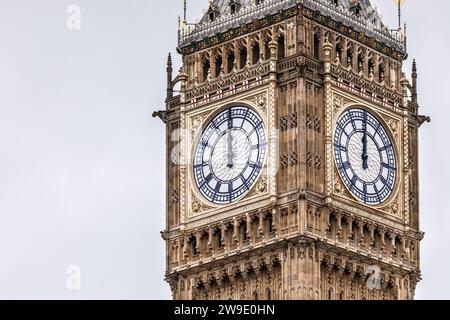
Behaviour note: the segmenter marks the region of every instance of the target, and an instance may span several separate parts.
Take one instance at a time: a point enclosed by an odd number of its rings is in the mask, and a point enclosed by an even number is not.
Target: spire
[[[168,54],[167,63],[167,70],[166,68],[167,74],[167,99],[172,98],[173,96],[173,85],[172,78],[173,74],[172,61],[171,53]]]
[[[416,104],[417,104],[418,101],[417,96],[417,75],[418,77],[417,70],[417,66],[416,61],[417,60],[413,59],[412,72],[412,102]]]
[[[177,28],[178,36],[178,41],[180,41],[181,35],[181,19],[179,15],[178,18],[178,30]]]
[[[184,0],[183,3],[183,23],[186,24],[187,22],[187,0]]]
[[[167,64],[168,68],[171,68],[172,66],[172,62],[171,53],[169,52],[167,60]]]

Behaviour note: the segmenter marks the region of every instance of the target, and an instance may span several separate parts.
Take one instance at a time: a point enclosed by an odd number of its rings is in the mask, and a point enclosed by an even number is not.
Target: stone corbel
[[[375,238],[374,234],[375,230],[375,227],[373,223],[368,223],[368,225],[370,236],[370,246],[373,247],[375,243]]]
[[[213,228],[210,226],[209,225],[208,232],[208,241],[207,245],[208,247],[208,251],[211,252],[214,250],[213,245],[212,238],[213,240],[214,231],[213,233]]]
[[[263,226],[264,220],[264,214],[261,209],[260,211],[259,209],[258,215],[259,213],[259,223],[258,232],[260,237],[264,237],[264,230]]]
[[[365,223],[363,219],[359,219],[357,220],[357,224],[359,231],[358,229],[359,246],[361,247],[365,246],[364,239],[364,223]]]
[[[227,225],[225,223],[221,223],[220,231],[221,237],[220,242],[221,242],[220,244],[222,248],[225,247],[226,243],[226,235]]]
[[[184,237],[183,248],[183,259],[188,259],[189,255],[188,250],[188,236],[185,235]]]

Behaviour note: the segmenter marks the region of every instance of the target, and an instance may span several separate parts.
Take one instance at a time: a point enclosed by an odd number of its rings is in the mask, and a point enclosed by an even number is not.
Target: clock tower
[[[417,67],[413,62],[411,81],[401,70],[406,57],[406,27],[391,31],[383,24],[375,7],[367,0],[213,0],[197,25],[180,22],[178,52],[182,57],[182,66],[177,75],[173,77],[171,55],[167,64],[167,90],[166,109],[155,113],[166,125],[167,164],[166,230],[161,233],[166,243],[166,278],[175,299],[265,299],[388,300],[413,299],[416,286],[420,279],[420,242],[423,236],[419,228],[418,130],[429,118],[420,115],[417,94]]]

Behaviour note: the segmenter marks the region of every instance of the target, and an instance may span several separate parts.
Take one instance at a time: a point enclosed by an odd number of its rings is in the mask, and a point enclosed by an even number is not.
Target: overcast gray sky
[[[181,0],[154,1],[150,0],[0,0],[0,298],[25,299],[166,299],[171,295],[164,281],[164,244],[158,232],[164,228],[164,125],[151,117],[152,110],[163,108],[165,89],[165,62],[168,51],[175,52],[176,42],[177,15],[181,13]],[[433,117],[432,125],[425,125],[421,131],[421,221],[426,237],[422,244],[423,280],[418,288],[417,299],[450,298],[450,249],[449,242],[450,218],[446,205],[450,189],[449,144],[446,132],[450,116],[449,64],[446,55],[450,50],[448,39],[450,31],[450,2],[443,0],[418,1],[406,0],[404,14],[409,30],[409,55],[418,59],[421,112]],[[78,5],[81,10],[81,30],[69,31],[66,25],[68,5]],[[67,290],[66,268],[72,265],[81,267],[81,290]],[[385,22],[395,25],[396,9],[392,0],[371,0],[380,6]],[[189,18],[194,21],[208,4],[207,0],[189,0]],[[410,74],[409,60],[405,66]],[[178,70],[179,59],[176,55],[175,59]]]

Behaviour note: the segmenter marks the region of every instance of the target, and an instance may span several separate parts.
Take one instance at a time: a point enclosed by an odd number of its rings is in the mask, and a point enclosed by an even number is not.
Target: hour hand
[[[363,138],[363,153],[362,157],[363,163],[363,168],[364,170],[368,169],[368,161],[367,144],[367,138]]]
[[[228,129],[227,136],[227,166],[228,168],[232,168],[233,166],[233,161],[232,144],[232,138],[231,129]]]
[[[364,131],[362,140],[363,146],[363,152],[362,156],[363,164],[363,168],[364,170],[368,169],[368,157],[367,134],[367,123],[366,114],[364,114],[363,129]]]

